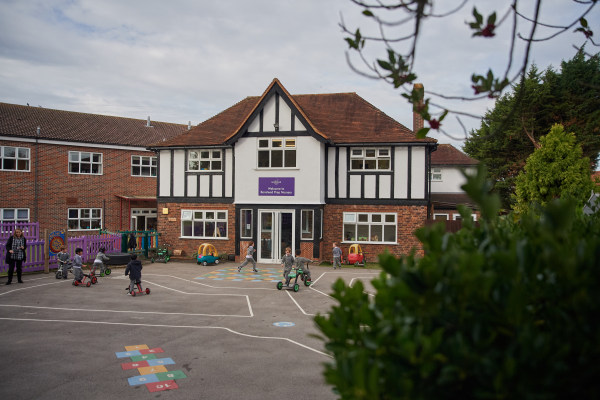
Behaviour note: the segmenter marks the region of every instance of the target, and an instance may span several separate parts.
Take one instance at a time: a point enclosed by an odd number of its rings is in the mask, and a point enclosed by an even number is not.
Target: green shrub
[[[333,286],[333,296],[339,302],[327,316],[316,316],[316,322],[335,360],[325,365],[325,377],[342,399],[583,399],[600,398],[600,332],[598,318],[600,307],[600,219],[598,215],[585,216],[569,201],[553,201],[543,208],[524,213],[518,221],[511,216],[497,217],[499,199],[488,194],[489,185],[484,180],[484,170],[469,180],[464,188],[481,207],[482,215],[479,226],[465,221],[464,228],[455,234],[445,233],[441,225],[420,229],[417,234],[425,250],[425,257],[418,258],[412,255],[398,259],[388,254],[380,255],[381,275],[372,282],[377,294],[370,300],[359,281],[351,289],[340,279]]]

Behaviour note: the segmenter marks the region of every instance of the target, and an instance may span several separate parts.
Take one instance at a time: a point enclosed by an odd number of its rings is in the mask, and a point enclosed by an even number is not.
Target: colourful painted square
[[[130,386],[134,386],[139,385],[156,382],[160,381],[156,374],[150,374],[148,375],[144,375],[136,376],[128,378],[128,382]]]
[[[158,353],[162,353],[165,351],[161,348],[153,348],[151,349],[144,349],[140,350],[140,354],[145,354]]]
[[[168,380],[170,381],[164,381],[151,383],[147,383],[146,386],[150,392],[155,392],[169,390],[178,389],[178,386],[176,382],[172,380]]]
[[[123,370],[136,369],[136,368],[145,367],[149,366],[148,361],[138,361],[136,362],[122,363],[121,365]]]
[[[116,352],[117,359],[118,358],[124,358],[129,357],[140,356],[141,353],[140,352],[136,350],[137,351],[120,352]],[[138,360],[134,360],[132,361],[136,361]]]
[[[186,378],[187,376],[180,370],[174,370],[176,371],[161,372],[156,374],[156,376],[160,381],[164,381],[178,379]]]
[[[158,359],[150,360],[147,362],[149,366],[166,365],[176,364],[175,363],[171,358],[160,358],[162,359]]]
[[[168,371],[165,366],[160,365],[158,366],[154,366],[142,367],[138,368],[140,375],[144,375],[155,374],[163,372],[168,372]]]
[[[154,354],[147,354],[143,355],[132,356],[130,361],[140,361],[156,359],[156,355]]]
[[[145,349],[149,349],[149,347],[147,345],[143,344],[143,345],[125,346],[125,348],[127,351],[140,350]]]

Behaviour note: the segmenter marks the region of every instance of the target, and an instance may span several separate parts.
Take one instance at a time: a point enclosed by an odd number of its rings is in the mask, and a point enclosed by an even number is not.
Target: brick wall
[[[235,206],[231,204],[214,203],[210,204],[182,203],[158,203],[158,224],[157,231],[161,233],[159,243],[168,243],[173,245],[172,249],[184,250],[182,254],[183,258],[191,258],[198,248],[203,243],[212,243],[220,254],[235,254]],[[227,230],[228,234],[228,238],[195,239],[181,238],[181,210],[224,210],[228,211],[228,225]],[[166,215],[161,213],[163,208],[168,208],[169,213]],[[243,255],[245,258],[245,249]]]
[[[129,221],[127,201],[118,199],[116,195],[156,197],[156,178],[131,176],[131,155],[154,156],[152,152],[47,144],[38,144],[38,219],[41,229],[55,230],[67,228],[68,208],[103,208],[104,228],[110,230],[129,229]],[[27,142],[0,141],[1,146],[25,147],[30,149],[30,172],[0,171],[2,183],[2,196],[0,196],[0,208],[30,208],[30,221],[36,221],[34,181],[36,164],[36,144]],[[103,175],[77,174],[68,174],[68,151],[79,151],[99,153],[103,155]],[[156,202],[144,202],[131,203],[131,207],[156,208]],[[82,230],[75,233],[80,235]]]
[[[365,212],[388,213],[393,212],[397,214],[397,245],[381,244],[374,244],[355,242],[351,243],[359,243],[369,262],[377,261],[377,255],[384,252],[385,250],[397,256],[409,254],[413,247],[417,249],[417,254],[423,254],[423,250],[421,244],[414,235],[414,231],[418,228],[424,226],[427,218],[427,206],[404,206],[382,205],[371,206],[365,205],[334,205],[330,204],[325,206],[324,211],[324,233],[322,247],[322,260],[332,261],[332,243],[335,241],[342,250],[345,259],[350,243],[344,243],[343,238],[343,212]]]

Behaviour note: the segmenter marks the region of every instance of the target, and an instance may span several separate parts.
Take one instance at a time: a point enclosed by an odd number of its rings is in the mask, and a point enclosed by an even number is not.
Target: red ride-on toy
[[[365,266],[366,258],[364,254],[360,245],[358,244],[352,244],[349,248],[348,252],[347,261],[348,265],[354,264],[356,266]]]
[[[80,282],[74,279],[73,281],[73,285],[76,286],[80,286],[80,285],[84,286],[89,287],[93,284],[96,284],[98,280],[96,276],[94,275],[90,266],[88,266],[90,269],[90,274],[83,274],[83,278]]]
[[[131,296],[141,295],[144,294],[149,295],[151,291],[150,290],[149,288],[143,289],[141,283],[141,281],[136,281],[137,292],[134,288],[134,291],[130,292]],[[125,289],[129,291],[129,286]]]

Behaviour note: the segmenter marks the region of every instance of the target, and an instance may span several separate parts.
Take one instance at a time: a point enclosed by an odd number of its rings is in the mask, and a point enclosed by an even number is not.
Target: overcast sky
[[[347,47],[339,25],[341,18],[353,29],[359,26],[366,33],[377,33],[358,7],[347,0],[0,0],[0,102],[74,111],[145,119],[149,116],[156,121],[198,124],[248,96],[260,96],[276,76],[291,94],[355,92],[407,127],[412,128],[411,106],[390,85],[358,75],[348,67],[345,54]],[[503,25],[494,40],[472,39],[465,21],[473,19],[470,15],[474,2],[483,15],[495,10],[506,10],[507,0],[479,0],[467,4],[464,10],[453,17],[426,21],[417,54],[417,72],[426,89],[450,95],[470,94],[470,77],[473,72],[484,74],[490,66],[498,74],[504,73],[508,44],[505,34],[511,27]],[[541,70],[551,65],[556,68],[576,53],[571,44],[580,44],[582,37],[570,31],[553,41],[535,44],[532,59]],[[542,9],[542,19],[553,24],[564,24],[567,17],[574,17],[585,8],[567,0],[545,0]],[[491,102],[446,104],[468,112],[482,114]],[[465,137],[460,125],[448,116],[446,126],[453,137]],[[587,18],[591,25],[600,20],[599,6]],[[458,0],[436,1],[449,8],[436,10],[442,12],[458,4]],[[461,144],[446,136],[433,135],[443,143]],[[466,119],[467,128],[479,127],[478,121]],[[382,57],[386,54],[374,49],[371,55]]]

